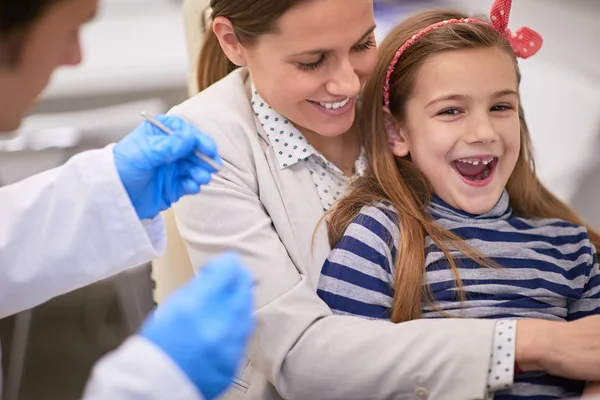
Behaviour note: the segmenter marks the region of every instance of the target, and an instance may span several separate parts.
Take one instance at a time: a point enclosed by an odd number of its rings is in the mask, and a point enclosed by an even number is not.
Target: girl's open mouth
[[[498,163],[498,158],[489,156],[484,156],[480,157],[472,157],[459,159],[452,162],[452,166],[462,179],[466,183],[471,186],[480,187],[486,186],[488,184],[492,181],[496,167]]]

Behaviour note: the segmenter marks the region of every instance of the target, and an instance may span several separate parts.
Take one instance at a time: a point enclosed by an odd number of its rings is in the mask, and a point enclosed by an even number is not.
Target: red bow
[[[540,34],[527,27],[518,28],[515,32],[511,32],[508,28],[509,17],[512,3],[512,0],[495,0],[492,6],[491,13],[491,21],[493,26],[498,32],[502,33],[505,38],[511,45],[516,56],[524,59],[533,55],[539,51],[543,44],[543,40]]]

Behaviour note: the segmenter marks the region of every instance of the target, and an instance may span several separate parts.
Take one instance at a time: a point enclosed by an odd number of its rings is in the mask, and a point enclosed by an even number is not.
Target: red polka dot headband
[[[522,27],[513,32],[508,28],[509,16],[512,4],[512,0],[495,0],[491,9],[491,24],[495,30],[502,34],[505,39],[509,42],[516,56],[525,59],[537,53],[542,46],[543,40],[540,34],[527,27]],[[450,24],[463,23],[481,23],[488,24],[487,22],[472,18],[466,18],[462,19],[451,19],[438,22],[423,29],[406,41],[397,51],[388,68],[384,85],[384,105],[389,107],[390,101],[390,81],[396,65],[399,59],[406,49],[416,42],[420,38],[433,30]]]

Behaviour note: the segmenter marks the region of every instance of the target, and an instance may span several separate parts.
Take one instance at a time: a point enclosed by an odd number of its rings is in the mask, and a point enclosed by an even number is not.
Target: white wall
[[[76,152],[99,147],[120,139],[142,121],[140,111],[156,114],[166,112],[170,107],[186,98],[186,84],[188,59],[180,1],[170,0],[101,0],[97,17],[82,30],[81,37],[84,58],[81,65],[74,68],[61,68],[55,72],[48,87],[17,133],[22,135],[7,143],[0,141],[0,186],[22,179],[30,175],[59,165]],[[55,133],[60,129],[59,134],[46,134],[48,149],[34,149],[32,135],[38,132]],[[75,131],[77,139],[67,146],[52,143],[53,138],[59,141],[64,130]]]
[[[544,47],[536,56],[520,62],[523,75],[522,96],[526,115],[534,142],[540,177],[561,198],[574,204],[585,217],[600,225],[600,207],[595,205],[600,194],[600,164],[596,155],[600,147],[600,47],[597,42],[600,37],[600,1],[588,0],[514,0],[509,29],[514,29],[526,25],[539,32],[544,37]],[[472,11],[488,13],[492,0],[452,0],[458,7]]]

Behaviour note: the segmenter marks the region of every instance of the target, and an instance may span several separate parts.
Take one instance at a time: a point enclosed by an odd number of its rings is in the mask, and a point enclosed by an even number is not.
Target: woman
[[[312,242],[314,229],[324,212],[347,188],[349,181],[363,169],[361,152],[353,130],[356,95],[377,61],[372,34],[374,23],[372,0],[212,0],[213,24],[203,46],[198,74],[203,92],[172,110],[215,138],[225,166],[201,196],[180,201],[175,210],[180,232],[187,245],[193,265],[200,265],[222,249],[235,248],[258,280],[256,291],[258,333],[248,352],[250,360],[243,369],[230,399],[365,399],[416,396],[420,398],[478,399],[485,398],[496,322],[483,320],[420,320],[399,324],[332,315],[330,309],[317,297],[316,290],[321,266],[330,251],[324,224],[319,225]],[[522,368],[535,364],[554,374],[572,377],[594,374],[600,378],[599,354],[591,349],[599,340],[600,319],[594,318],[567,324],[563,330],[549,330],[544,321],[518,321],[516,359]],[[203,213],[208,207],[215,212]]]

